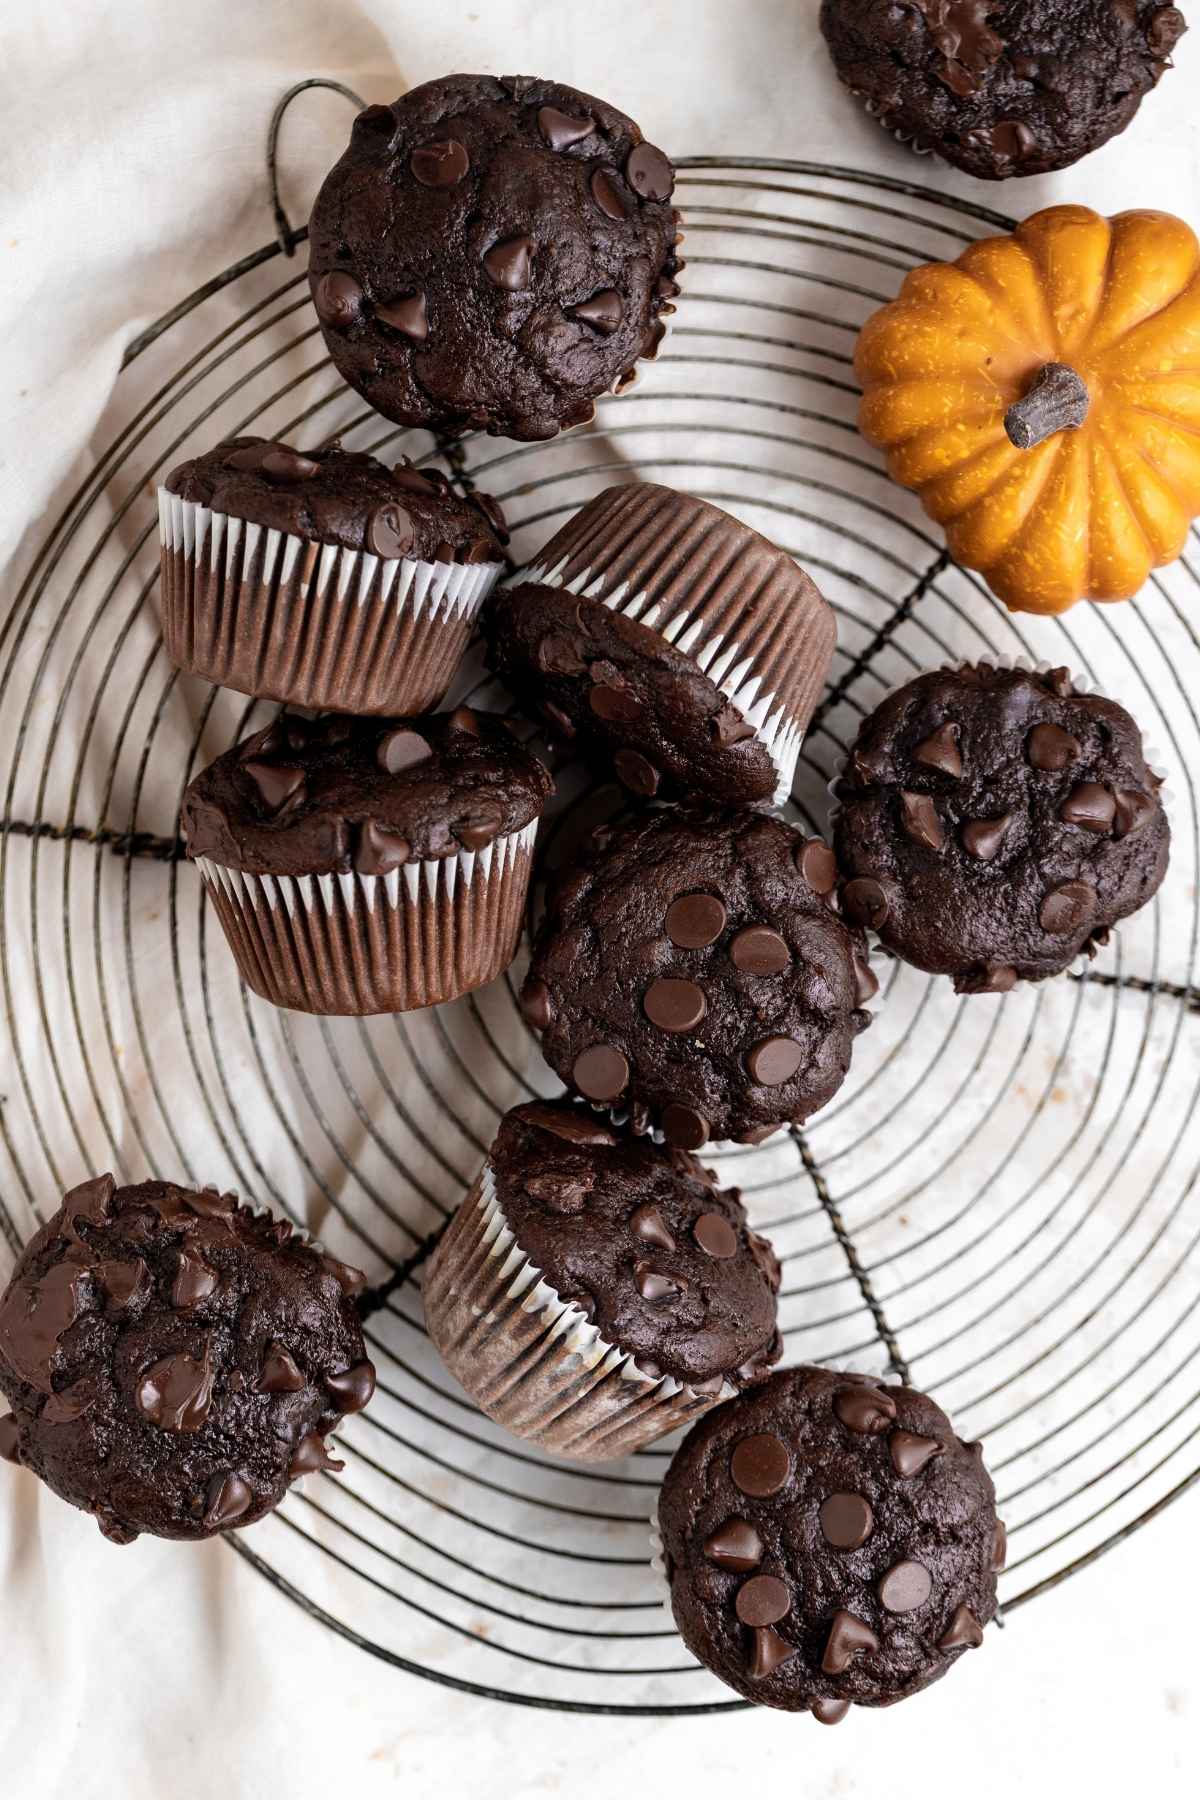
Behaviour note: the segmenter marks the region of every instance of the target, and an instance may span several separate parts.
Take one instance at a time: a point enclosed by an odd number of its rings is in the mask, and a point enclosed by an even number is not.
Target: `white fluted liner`
[[[387,559],[335,545],[324,545],[226,515],[158,487],[164,644],[173,663],[238,691],[297,704],[362,714],[419,713],[440,702],[465,651],[474,619],[503,570],[503,563],[430,562],[411,558]]]
[[[429,1261],[423,1288],[427,1330],[450,1370],[487,1415],[520,1437],[558,1455],[592,1463],[626,1456],[700,1416],[736,1391],[727,1381],[717,1393],[703,1393],[669,1375],[654,1379],[639,1369],[631,1356],[607,1340],[576,1305],[562,1299],[520,1247],[503,1214],[490,1168],[485,1165]]]
[[[194,859],[247,985],[278,1006],[321,1014],[352,1015],[413,1010],[450,999],[493,981],[511,961],[519,944],[537,829],[537,820],[477,851],[462,850],[445,858],[416,859],[384,875],[341,873],[301,876],[254,875],[226,867],[200,855]]]

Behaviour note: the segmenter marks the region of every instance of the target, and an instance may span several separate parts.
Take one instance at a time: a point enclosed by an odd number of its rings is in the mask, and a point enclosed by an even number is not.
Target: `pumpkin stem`
[[[1026,450],[1035,447],[1062,430],[1076,429],[1084,423],[1090,407],[1090,395],[1081,377],[1070,367],[1057,363],[1048,363],[1042,367],[1023,397],[1006,411],[1004,423],[1008,439],[1017,449]]]

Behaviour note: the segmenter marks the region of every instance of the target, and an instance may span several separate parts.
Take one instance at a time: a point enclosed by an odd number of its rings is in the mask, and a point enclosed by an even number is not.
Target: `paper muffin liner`
[[[939,670],[952,672],[975,667],[982,663],[998,669],[1047,676],[1053,669],[1067,666],[1058,662],[1003,653],[983,655],[973,659],[949,659],[938,665]],[[1173,796],[1164,759],[1142,734],[1142,752],[1147,768],[1161,783],[1157,796],[1169,821]],[[826,834],[831,844],[841,809],[836,789],[848,766],[850,753],[848,749],[825,787],[832,801]],[[870,952],[894,961],[905,961],[886,949],[879,934],[869,927],[859,927],[865,934]],[[1072,687],[1077,694],[1107,697],[1095,683],[1071,669]],[[1085,949],[1061,972],[1082,975],[1089,971],[1095,957]],[[911,675],[887,688],[871,710],[876,710],[915,679]],[[1107,929],[1109,943],[1118,935],[1122,920]],[[1018,987],[1032,984],[1019,981]]]
[[[519,944],[537,829],[537,819],[477,852],[462,850],[449,857],[415,860],[385,875],[343,873],[303,876],[258,876],[231,869],[199,856],[194,859],[247,986],[279,1007],[327,1015],[358,1015],[415,1010],[454,998],[493,981],[511,962]]]
[[[794,561],[728,515],[694,498],[637,482],[610,491],[587,505],[552,539],[539,560],[515,575],[508,585],[539,584],[599,602],[657,634],[694,662],[745,719],[767,751],[777,772],[774,805],[789,798],[804,733],[822,691],[837,634],[831,611],[799,582]]]
[[[216,512],[159,487],[162,628],[167,655],[177,666],[248,695],[355,714],[415,714],[435,708],[445,694],[468,643],[474,618],[505,567],[501,562],[466,564],[390,558],[317,543]]]
[[[575,1304],[561,1298],[519,1246],[504,1217],[490,1168],[485,1165],[429,1261],[423,1290],[427,1330],[449,1369],[488,1417],[521,1438],[559,1456],[591,1463],[624,1457],[699,1417],[737,1390],[726,1381],[717,1393],[704,1393],[668,1374],[655,1379],[639,1369],[631,1356],[609,1341]]]

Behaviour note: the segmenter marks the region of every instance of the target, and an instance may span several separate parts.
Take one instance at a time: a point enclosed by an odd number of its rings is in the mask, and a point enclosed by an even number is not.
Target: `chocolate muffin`
[[[1098,695],[1078,692],[1066,668],[1040,673],[983,664],[922,674],[893,694],[864,721],[836,787],[835,847],[842,876],[844,915],[876,932],[890,952],[922,969],[952,975],[958,993],[1007,992],[1019,980],[1039,980],[1063,971],[1080,954],[1106,942],[1110,928],[1148,902],[1164,879],[1171,832],[1159,796],[1161,780],[1146,764],[1140,731],[1123,707]]]
[[[124,1545],[143,1533],[192,1541],[252,1524],[278,1505],[295,1477],[322,1469],[339,1470],[324,1441],[343,1416],[366,1407],[375,1389],[375,1370],[366,1356],[354,1298],[365,1284],[362,1275],[293,1236],[291,1225],[237,1204],[236,1195],[154,1181],[118,1188],[109,1174],[72,1188],[58,1211],[26,1246],[0,1303],[0,1388],[14,1411],[0,1423],[0,1453],[32,1470],[64,1499],[95,1517],[104,1536]]]
[[[447,1365],[484,1411],[513,1432],[561,1455],[589,1461],[621,1457],[690,1420],[738,1388],[761,1378],[783,1349],[775,1323],[780,1267],[767,1241],[749,1229],[738,1190],[723,1190],[692,1156],[619,1134],[576,1105],[536,1102],[512,1109],[502,1121],[487,1164],[431,1259],[424,1284],[426,1324]]]
[[[272,440],[238,437],[176,467],[159,490],[163,630],[166,653],[179,667],[250,695],[359,714],[422,712],[441,701],[466,648],[475,616],[502,571],[507,534],[500,505],[486,494],[458,494],[440,469],[417,470],[406,459],[390,470],[373,456],[331,448],[302,453]]]
[[[783,1124],[804,1120],[832,1097],[846,1074],[854,1039],[870,1020],[863,1006],[878,988],[869,967],[864,935],[834,911],[835,868],[829,848],[779,821],[756,814],[685,809],[650,813],[615,832],[601,828],[580,867],[567,872],[550,891],[521,1000],[527,1021],[542,1033],[542,1051],[554,1071],[578,1094],[628,1120],[636,1133],[655,1127],[672,1146],[695,1151],[713,1139],[760,1143]]]
[[[311,289],[329,353],[344,378],[388,419],[445,433],[474,427],[520,439],[543,439],[592,417],[596,397],[631,379],[638,359],[656,354],[677,288],[678,216],[670,204],[675,174],[669,161],[623,113],[573,88],[540,79],[459,74],[423,84],[388,106],[373,105],[357,116],[348,148],[319,191],[309,226]]]
[[[1070,166],[1126,128],[1144,98],[1171,65],[1171,53],[1187,26],[1179,8],[1152,0],[822,0],[821,25],[840,78],[889,132],[981,179],[1036,175]]]
[[[657,1509],[663,1556],[676,1626],[695,1657],[751,1701],[785,1710],[810,1712],[823,1724],[837,1723],[853,1704],[885,1707],[941,1679],[966,1649],[979,1646],[996,1609],[996,1571],[1004,1566],[1005,1537],[979,1444],[963,1444],[940,1407],[920,1392],[808,1366],[782,1371],[750,1392],[719,1407],[693,1427],[670,1465]]]
[[[688,796],[729,805],[781,804],[789,796],[803,734],[824,684],[837,636],[833,612],[793,558],[726,513],[695,498],[649,482],[610,487],[586,505],[489,606],[483,618],[489,665],[559,741],[571,744],[640,797]]]
[[[554,783],[544,765],[522,748],[499,719],[464,708],[414,721],[283,717],[220,757],[191,782],[184,799],[180,825],[247,985],[277,1005],[326,1014],[400,1012],[450,999],[493,980],[512,960],[519,939],[538,818]]]

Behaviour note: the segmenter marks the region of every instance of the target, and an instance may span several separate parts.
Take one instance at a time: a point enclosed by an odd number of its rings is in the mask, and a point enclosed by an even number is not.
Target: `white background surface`
[[[0,1791],[21,1795],[187,1800],[285,1794],[517,1795],[735,1791],[760,1782],[799,1787],[806,1796],[1048,1795],[1079,1786],[1098,1793],[1194,1794],[1200,1762],[1200,1693],[1193,1631],[1198,1507],[1194,1495],[1096,1567],[1023,1611],[930,1697],[889,1713],[857,1714],[833,1733],[772,1713],[688,1721],[570,1718],[469,1700],[388,1670],[311,1624],[218,1543],[191,1552],[148,1541],[122,1554],[23,1477],[0,1470]],[[1020,213],[1053,199],[1084,199],[1108,211],[1154,203],[1200,218],[1194,91],[1200,68],[1200,30],[1128,135],[1067,175],[996,190],[912,159],[892,146],[836,87],[815,28],[816,0],[481,1],[474,9],[401,0],[373,4],[84,0],[76,6],[6,9],[0,28],[0,536],[4,605],[38,540],[42,514],[64,482],[88,467],[90,439],[128,338],[203,279],[270,236],[261,151],[270,104],[291,81],[316,72],[340,78],[374,101],[453,68],[545,73],[610,97],[670,151],[787,155],[884,168]],[[287,197],[296,219],[345,138],[344,106],[316,98],[284,130]]]

